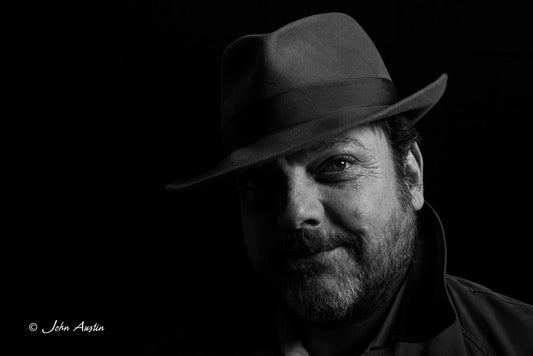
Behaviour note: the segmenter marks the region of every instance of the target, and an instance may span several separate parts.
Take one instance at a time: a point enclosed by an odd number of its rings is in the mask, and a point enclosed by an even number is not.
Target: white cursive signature
[[[86,333],[97,332],[101,332],[105,330],[104,326],[97,323],[90,324],[82,321],[73,328],[69,325],[65,324],[64,321],[60,321],[60,322],[56,319],[50,329],[46,330],[43,327],[41,330],[43,334],[48,334],[54,332],[54,333],[73,332],[82,332]]]

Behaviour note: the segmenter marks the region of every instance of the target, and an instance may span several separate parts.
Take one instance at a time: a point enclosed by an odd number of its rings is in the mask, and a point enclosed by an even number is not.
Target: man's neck
[[[332,356],[357,355],[363,353],[370,345],[378,333],[384,322],[401,286],[401,280],[393,289],[394,291],[383,305],[372,313],[372,315],[363,320],[354,322],[344,327],[333,329],[323,329],[307,324],[300,323],[298,328],[301,340],[303,345],[308,352],[310,356]]]

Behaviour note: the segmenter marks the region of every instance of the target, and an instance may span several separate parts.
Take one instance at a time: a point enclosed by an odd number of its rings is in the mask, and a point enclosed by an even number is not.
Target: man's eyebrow
[[[307,155],[324,151],[331,149],[341,144],[346,145],[352,145],[365,150],[369,149],[360,141],[356,138],[350,138],[339,136],[327,139],[326,139],[310,146],[304,148],[297,153],[300,154]]]

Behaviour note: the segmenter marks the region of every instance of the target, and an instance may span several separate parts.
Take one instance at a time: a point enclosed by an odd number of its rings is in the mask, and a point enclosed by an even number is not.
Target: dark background
[[[2,5],[2,38],[1,125],[3,228],[4,292],[11,300],[4,306],[16,318],[8,327],[16,336],[8,341],[27,351],[65,351],[71,354],[89,353],[142,354],[160,337],[195,318],[204,305],[213,305],[232,289],[232,283],[247,267],[238,238],[238,221],[232,214],[236,204],[231,191],[223,183],[195,192],[177,195],[164,192],[164,184],[211,168],[220,158],[218,131],[219,60],[223,48],[241,34],[269,32],[286,23],[308,15],[329,11],[344,11],[358,20],[376,43],[400,92],[407,95],[430,83],[443,72],[450,74],[448,89],[442,101],[418,125],[423,134],[426,198],[441,215],[447,232],[449,272],[473,280],[518,299],[533,303],[530,273],[532,268],[530,157],[530,113],[532,73],[531,22],[528,9],[511,2],[479,3],[460,1],[293,1],[189,2],[140,0],[116,2],[20,2],[16,5]],[[80,335],[41,335],[27,331],[30,321],[48,328],[56,319],[75,326],[81,320],[106,326],[104,332]]]

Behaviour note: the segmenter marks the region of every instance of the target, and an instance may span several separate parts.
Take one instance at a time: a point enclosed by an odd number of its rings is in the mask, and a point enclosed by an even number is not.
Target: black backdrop
[[[27,350],[66,351],[71,354],[90,353],[141,354],[159,338],[195,317],[203,305],[216,303],[220,296],[233,288],[231,282],[247,267],[238,238],[238,222],[232,213],[236,205],[231,190],[220,184],[195,192],[177,196],[163,191],[164,183],[209,169],[218,159],[218,98],[219,58],[224,47],[241,34],[268,32],[292,20],[318,12],[343,11],[359,20],[377,45],[400,92],[408,95],[446,72],[450,76],[448,90],[439,105],[419,124],[425,161],[426,199],[437,209],[446,227],[448,246],[448,271],[481,283],[510,296],[533,304],[530,273],[533,267],[530,222],[531,209],[529,104],[532,100],[531,23],[527,9],[508,1],[494,4],[459,1],[302,1],[190,2],[137,0],[117,2],[21,3],[3,6],[3,59],[1,138],[3,159],[2,201],[6,207],[3,219],[5,294],[12,298],[5,306],[16,318],[8,327],[17,337],[9,340]],[[30,321],[49,328],[56,319],[75,326],[80,320],[105,326],[105,332],[79,335],[31,333],[27,328]]]

